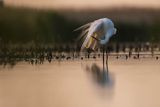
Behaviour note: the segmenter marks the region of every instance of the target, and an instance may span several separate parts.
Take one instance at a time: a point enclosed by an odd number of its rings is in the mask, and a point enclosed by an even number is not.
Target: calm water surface
[[[73,61],[53,62],[50,64],[47,62],[41,65],[32,65],[24,63],[23,62],[18,64],[13,68],[5,68],[0,67],[0,107],[160,107],[160,61],[152,59],[131,60],[122,60],[110,59],[109,66],[109,73],[103,72],[102,65],[102,61]]]

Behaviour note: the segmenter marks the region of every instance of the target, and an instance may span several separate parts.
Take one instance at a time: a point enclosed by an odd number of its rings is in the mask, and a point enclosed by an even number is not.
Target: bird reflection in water
[[[107,71],[107,69],[103,67],[102,68],[96,64],[95,63],[90,66],[86,66],[86,69],[85,70],[89,76],[92,81],[93,81],[94,85],[94,87],[95,85],[97,90],[98,88],[99,93],[100,91],[101,97],[102,95],[106,97],[106,96],[110,98],[112,95],[113,97],[114,83],[115,85],[114,77],[113,73]]]
[[[112,76],[114,76],[106,70],[107,69],[101,68],[96,64],[94,62],[94,65],[93,63],[91,67],[87,66],[86,67],[86,71],[90,73],[91,75],[92,73],[92,76],[95,82],[97,82],[99,85],[104,86],[105,86],[109,87],[113,85],[113,83],[112,78],[113,80]]]

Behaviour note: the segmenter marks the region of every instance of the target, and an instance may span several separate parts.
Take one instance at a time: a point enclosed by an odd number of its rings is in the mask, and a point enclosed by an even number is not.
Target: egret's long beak
[[[99,41],[101,40],[93,36],[91,36],[92,38],[98,41]]]

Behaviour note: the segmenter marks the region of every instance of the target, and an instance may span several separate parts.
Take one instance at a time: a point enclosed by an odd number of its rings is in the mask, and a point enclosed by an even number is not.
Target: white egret
[[[97,20],[96,20],[90,23],[84,25],[75,30],[75,31],[78,30],[82,29],[83,30],[81,36],[80,34],[80,38],[83,38],[84,40],[83,44],[82,42],[81,50],[86,49],[96,50],[99,45],[103,45],[103,48],[104,46],[104,45],[108,43],[109,39],[115,34],[116,34],[116,28],[115,28],[113,23],[110,19],[106,18],[102,18]],[[103,49],[103,66],[104,64],[104,48]],[[106,62],[107,64],[107,59]],[[108,57],[107,58],[108,60]]]

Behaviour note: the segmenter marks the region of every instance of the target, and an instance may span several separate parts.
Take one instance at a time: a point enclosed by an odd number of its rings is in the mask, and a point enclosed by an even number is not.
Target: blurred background
[[[79,42],[76,41],[76,39],[80,33],[80,31],[74,32],[72,31],[75,29],[86,23],[91,22],[97,19],[105,17],[112,19],[117,29],[117,36],[113,36],[109,44],[108,44],[110,51],[114,51],[118,52],[121,51],[126,52],[126,47],[131,48],[128,50],[141,51],[150,51],[153,53],[154,50],[159,51],[160,47],[159,40],[160,42],[160,1],[158,0],[121,0],[113,0],[109,1],[105,0],[51,0],[0,0],[0,56],[2,57],[8,54],[16,57],[16,55],[20,53],[23,55],[25,50],[26,52],[31,51],[37,52],[49,50],[50,51],[59,51],[57,52],[67,51],[67,52],[80,50]],[[18,52],[15,56],[15,54],[18,50]]]
[[[64,0],[66,1],[60,0],[0,0],[0,43],[3,44],[25,44],[23,43],[50,44],[73,43],[77,37],[80,32],[73,32],[73,30],[80,26],[84,24],[95,20],[99,18],[107,17],[113,20],[118,31],[117,33],[118,37],[112,39],[113,42],[160,42],[160,0],[151,0],[153,1],[147,0],[114,0],[110,1],[102,0]]]

